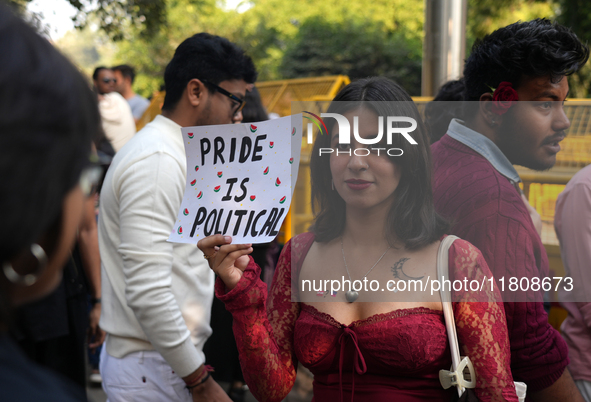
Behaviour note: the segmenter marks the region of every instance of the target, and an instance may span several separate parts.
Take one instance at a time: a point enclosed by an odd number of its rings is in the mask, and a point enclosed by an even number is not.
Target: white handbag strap
[[[458,237],[449,234],[441,243],[438,251],[437,264],[437,271],[440,287],[440,292],[446,326],[452,357],[452,371],[440,370],[439,376],[442,386],[446,389],[453,385],[457,387],[459,397],[463,394],[465,388],[475,388],[476,378],[474,368],[472,364],[467,356],[460,360],[459,347],[456,328],[451,299],[451,280],[449,288],[444,286],[445,280],[449,281],[449,249],[453,243]],[[514,382],[515,387],[519,402],[524,402],[526,397],[527,385],[522,382]],[[465,368],[468,368],[470,375],[470,381],[466,381],[463,374]]]
[[[449,276],[449,249],[453,243],[458,237],[450,235],[443,239],[438,250],[437,265],[437,271],[443,310],[452,358],[452,371],[440,370],[440,380],[442,384],[446,389],[453,385],[457,386],[459,397],[464,392],[464,388],[475,388],[475,375],[473,367],[467,356],[461,360],[454,316],[451,300],[451,282]],[[464,379],[463,371],[467,366],[471,377],[469,382]]]

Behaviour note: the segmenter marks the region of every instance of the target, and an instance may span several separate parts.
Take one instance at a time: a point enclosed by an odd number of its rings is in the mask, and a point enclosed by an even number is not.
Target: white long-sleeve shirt
[[[116,153],[136,134],[136,128],[131,109],[127,101],[117,92],[113,92],[102,95],[99,101],[99,109],[101,116],[102,125],[105,135],[110,142]]]
[[[182,201],[186,178],[186,159],[180,126],[171,120],[160,115],[137,134],[117,153],[107,173],[101,194],[99,221],[99,240],[102,274],[102,313],[100,325],[108,333],[106,348],[110,355],[121,358],[130,353],[145,350],[157,350],[179,376],[184,377],[198,368],[205,360],[202,348],[212,331],[209,325],[213,290],[214,275],[196,245],[171,243],[166,241],[175,223],[177,213]]]

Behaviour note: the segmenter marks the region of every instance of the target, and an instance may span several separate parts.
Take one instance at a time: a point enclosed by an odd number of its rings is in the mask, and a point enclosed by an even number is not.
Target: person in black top
[[[63,267],[69,255],[82,215],[87,196],[100,176],[100,168],[90,163],[91,141],[100,131],[100,118],[96,98],[90,86],[74,66],[49,43],[19,18],[15,16],[7,6],[0,4],[0,85],[0,238],[0,393],[3,402],[56,401],[64,402],[85,400],[84,389],[36,365],[27,359],[8,335],[13,323],[15,308],[49,294],[60,283]]]

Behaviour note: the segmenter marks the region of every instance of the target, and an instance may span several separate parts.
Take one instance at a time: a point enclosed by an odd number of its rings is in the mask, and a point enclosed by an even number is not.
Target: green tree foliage
[[[467,27],[467,56],[476,38],[481,38],[495,30],[518,21],[526,21],[537,18],[546,18],[553,19],[555,14],[555,6],[550,2],[538,0],[495,0],[491,1],[473,0],[468,0]]]
[[[107,57],[103,57],[105,43],[98,47],[99,63],[125,63],[135,66],[138,73],[134,89],[147,97],[163,83],[163,72],[175,49],[182,40],[198,32],[205,31],[223,36],[240,45],[252,56],[259,71],[259,80],[269,80],[300,76],[345,73],[354,78],[377,74],[383,74],[397,80],[414,95],[418,94],[419,66],[422,55],[424,2],[413,0],[325,0],[321,2],[309,0],[290,1],[280,0],[244,0],[242,12],[226,8],[225,0],[62,0],[69,2],[80,11],[74,22],[79,26],[99,27],[96,36],[117,39]],[[553,3],[540,0],[468,0],[467,43],[467,55],[474,40],[502,26],[521,20],[559,15],[561,21],[572,26],[581,37],[591,32],[590,11],[586,0],[557,0]],[[591,68],[588,79],[575,77],[579,87],[591,81]],[[7,0],[23,8],[31,0]],[[582,92],[575,87],[573,93],[579,96]]]
[[[98,21],[100,28],[113,40],[123,40],[126,29],[131,26],[139,27],[139,33],[143,36],[152,36],[163,26],[167,24],[165,9],[168,0],[63,0],[68,2],[79,11],[73,19],[76,27],[83,30],[88,24],[89,20]],[[24,16],[26,7],[32,0],[6,0]],[[39,22],[39,15],[34,14],[31,16]],[[201,0],[193,0],[196,5]]]
[[[138,72],[134,89],[146,97],[161,86],[163,72],[175,49],[182,40],[195,33],[205,31],[226,37],[246,50],[255,62],[260,73],[259,80],[284,79],[280,68],[285,51],[292,46],[300,29],[308,19],[320,17],[331,23],[342,24],[346,21],[355,21],[359,25],[371,27],[369,42],[375,42],[378,35],[391,44],[390,36],[404,37],[414,57],[420,58],[422,33],[423,7],[409,0],[359,0],[345,4],[339,0],[329,0],[320,3],[307,0],[288,2],[281,0],[253,0],[249,9],[241,13],[224,8],[224,2],[212,0],[158,0],[165,4],[165,23],[147,35],[143,27],[125,21],[120,28],[121,40],[116,43],[117,50],[113,63],[125,63],[135,66]],[[358,30],[360,36],[365,36],[366,32]]]
[[[163,82],[163,76],[166,66],[171,59],[177,46],[185,39],[199,32],[205,31],[228,37],[228,28],[236,26],[232,20],[236,13],[224,11],[216,6],[215,0],[201,1],[198,6],[191,0],[177,0],[166,2],[166,20],[171,22],[165,26],[160,26],[158,30],[150,35],[145,34],[141,27],[131,26],[122,31],[123,39],[115,43],[117,49],[113,59],[113,64],[129,64],[136,68],[137,73],[134,90],[144,96],[151,96],[153,92],[159,90]]]
[[[292,43],[286,49],[279,72],[284,78],[291,78],[343,74],[355,79],[371,76],[383,76],[393,79],[401,85],[412,95],[420,95],[421,63],[420,42],[414,44],[399,31],[386,31],[380,23],[359,23],[355,21],[329,22],[319,17],[312,17],[302,24]]]
[[[558,0],[559,11],[557,19],[560,23],[571,28],[584,43],[591,44],[591,3],[583,0]],[[570,97],[589,97],[591,90],[591,66],[589,62],[579,71],[569,78],[570,92]]]
[[[320,19],[329,24],[344,24],[350,20],[359,25],[378,27],[386,33],[395,32],[410,40],[416,46],[413,50],[420,54],[423,31],[423,2],[412,0],[360,0],[345,2],[338,0],[326,0],[321,2],[309,0],[292,1],[278,0],[253,0],[251,8],[237,17],[237,28],[227,36],[241,45],[252,55],[261,72],[260,79],[264,80],[285,78],[280,70],[285,51],[293,46],[299,31],[311,19]],[[362,37],[367,33],[358,31]]]
[[[100,65],[108,66],[112,65],[117,46],[113,44],[105,33],[101,32],[93,32],[88,26],[87,28],[68,32],[61,38],[54,43],[80,70],[90,78],[95,68]]]
[[[131,26],[139,27],[139,33],[143,36],[153,36],[162,26],[166,24],[166,0],[121,0],[117,1],[109,0],[67,0],[71,5],[78,9],[78,13],[74,19],[75,24],[79,28],[85,28],[88,22],[88,15],[92,14],[97,17],[101,28],[108,36],[114,40],[122,40],[124,37],[125,29]]]
[[[580,38],[586,41],[591,40],[591,3],[585,0],[559,0],[558,3],[560,11],[557,19],[563,24],[572,28]]]

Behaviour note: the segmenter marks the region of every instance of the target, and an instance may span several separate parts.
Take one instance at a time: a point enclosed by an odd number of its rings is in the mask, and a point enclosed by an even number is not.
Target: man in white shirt
[[[99,229],[103,288],[102,299],[103,309],[100,324],[108,335],[101,357],[101,371],[104,387],[110,402],[135,400],[150,401],[229,401],[228,396],[208,374],[202,347],[212,330],[209,325],[214,277],[202,255],[195,245],[171,243],[167,241],[182,201],[186,178],[186,160],[180,127],[187,126],[236,123],[242,120],[241,108],[247,88],[256,80],[256,71],[251,59],[240,48],[223,38],[202,33],[185,40],[177,49],[165,72],[166,96],[161,115],[134,136],[116,155],[107,174],[102,190]]]
[[[115,91],[118,82],[113,70],[102,66],[96,68],[93,74],[93,80],[94,86],[98,95],[102,126],[105,136],[112,146],[114,151],[117,152],[135,135],[136,131],[135,122],[133,117],[131,108],[122,95]]]
[[[150,104],[150,101],[143,97],[135,93],[132,86],[135,78],[135,70],[131,66],[123,64],[125,65],[119,65],[112,68],[116,79],[116,83],[115,90],[126,99],[130,107],[136,124]]]

